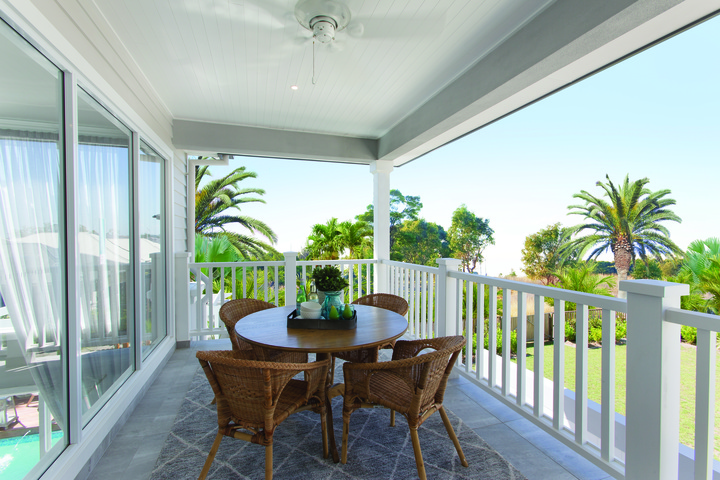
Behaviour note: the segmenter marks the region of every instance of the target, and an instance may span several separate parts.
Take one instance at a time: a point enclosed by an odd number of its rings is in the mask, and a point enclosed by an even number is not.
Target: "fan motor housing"
[[[328,43],[334,40],[337,27],[337,23],[331,17],[323,16],[316,16],[309,22],[314,36],[320,43]]]

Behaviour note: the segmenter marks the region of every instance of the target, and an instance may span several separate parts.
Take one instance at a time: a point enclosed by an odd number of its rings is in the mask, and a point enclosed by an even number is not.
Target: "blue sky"
[[[463,203],[478,216],[489,219],[495,234],[496,245],[487,248],[482,272],[491,275],[508,274],[512,269],[522,275],[521,251],[526,236],[559,221],[566,227],[582,222],[580,216],[568,216],[568,206],[578,202],[571,196],[583,189],[600,196],[602,190],[594,185],[608,174],[616,184],[629,174],[631,180],[648,177],[650,190],[670,189],[677,204],[673,209],[683,220],[682,224],[668,223],[672,238],[683,250],[694,240],[720,235],[720,89],[720,63],[716,60],[720,49],[720,18],[715,18],[506,118],[392,171],[391,186],[406,195],[419,195],[424,206],[419,215],[448,229],[453,211]],[[246,185],[266,189],[265,204],[249,204],[242,212],[267,222],[279,236],[277,249],[300,251],[314,223],[325,223],[331,216],[346,221],[361,213],[372,200],[372,177],[366,166],[238,157],[231,161],[231,168],[243,165],[258,174],[257,180],[245,180]],[[217,178],[225,169],[212,170]]]

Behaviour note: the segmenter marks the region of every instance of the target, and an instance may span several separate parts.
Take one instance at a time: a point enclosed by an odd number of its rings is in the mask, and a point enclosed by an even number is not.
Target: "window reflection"
[[[167,334],[165,282],[165,232],[163,215],[164,209],[164,159],[142,141],[141,141],[138,178],[139,199],[140,258],[141,286],[141,324],[143,329],[142,346],[144,358]]]
[[[131,132],[85,92],[79,89],[78,100],[78,164],[77,197],[78,201],[77,232],[80,284],[79,305],[82,363],[82,399],[83,423],[86,424],[117,389],[132,371],[133,357],[133,330],[131,247],[132,235],[130,209],[131,202],[130,177]]]
[[[59,454],[67,443],[67,416],[66,367],[62,357],[66,341],[64,305],[65,292],[64,255],[62,249],[64,233],[62,158],[62,73],[0,20],[0,56],[5,66],[0,72],[0,206],[0,477],[5,478],[23,478],[33,467],[44,468]]]

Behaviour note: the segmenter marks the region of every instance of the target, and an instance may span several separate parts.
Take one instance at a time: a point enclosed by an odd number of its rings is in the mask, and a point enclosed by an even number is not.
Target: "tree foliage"
[[[241,188],[239,184],[244,180],[257,177],[257,173],[246,171],[244,166],[238,168],[221,178],[210,181],[201,187],[202,180],[207,176],[211,176],[208,166],[196,167],[195,184],[195,234],[203,237],[214,238],[225,237],[241,258],[262,258],[278,252],[270,245],[277,241],[277,236],[270,227],[261,221],[245,215],[241,215],[241,205],[248,203],[265,203],[259,196],[265,193],[263,189],[255,188]],[[228,229],[235,226],[242,227],[250,231],[252,235],[246,235]],[[258,235],[267,239],[267,243],[253,236]]]
[[[305,257],[316,260],[335,260],[346,254],[351,258],[357,259],[372,255],[372,230],[367,223],[361,221],[353,222],[347,221],[338,223],[338,219],[333,217],[325,224],[315,224],[305,246]]]
[[[720,315],[720,239],[713,237],[706,240],[696,240],[692,242],[685,253],[682,265],[675,281],[690,284],[690,295],[681,299],[682,308],[698,311],[710,311]]]
[[[563,250],[565,254],[576,251],[580,258],[589,251],[588,259],[596,258],[602,253],[609,250],[613,253],[615,265],[620,280],[626,279],[630,268],[638,254],[645,261],[649,255],[659,258],[663,255],[671,256],[681,250],[670,239],[669,231],[660,223],[667,221],[681,222],[681,219],[668,208],[676,203],[674,199],[666,197],[671,193],[668,189],[653,192],[644,186],[650,181],[646,178],[630,182],[628,175],[622,184],[616,187],[606,174],[607,183],[599,182],[595,184],[603,189],[605,198],[598,197],[584,190],[572,196],[586,202],[581,205],[570,205],[571,214],[583,216],[587,222],[571,228],[571,233],[575,235],[589,231],[587,235],[579,236],[568,242]]]
[[[595,273],[595,262],[589,261],[576,264],[576,266],[568,267],[556,273],[558,281],[554,287],[597,295],[612,296],[611,290],[615,287],[615,278],[611,276],[605,276]],[[571,311],[576,309],[576,304],[572,302],[566,302],[566,310]],[[554,304],[553,299],[547,299],[547,303]]]
[[[449,255],[447,237],[446,233],[442,226],[422,219],[404,222],[398,230],[395,243],[391,252],[391,259],[421,265],[436,266],[435,260]]]
[[[390,190],[390,203],[389,207],[390,211],[390,248],[392,249],[396,239],[397,233],[403,222],[417,220],[419,213],[423,206],[419,196],[404,195],[397,189]],[[374,207],[371,203],[367,208],[365,212],[355,217],[357,221],[362,221],[374,228]]]
[[[524,247],[522,251],[522,261],[525,266],[522,270],[530,279],[540,280],[546,285],[557,283],[557,278],[554,273],[558,271],[563,267],[565,260],[560,253],[562,247],[567,238],[567,229],[561,227],[561,223],[557,223],[548,227],[526,237]]]
[[[306,251],[310,259],[321,260],[334,260],[339,259],[342,251],[342,246],[341,233],[339,229],[339,223],[337,218],[333,217],[325,224],[316,224],[312,227],[312,231],[307,240],[306,247]]]
[[[451,226],[448,232],[448,236],[449,244],[453,257],[461,260],[463,271],[473,273],[477,265],[483,258],[482,253],[487,246],[494,243],[493,235],[494,231],[489,226],[489,220],[478,217],[467,209],[466,205],[463,204],[453,212]]]

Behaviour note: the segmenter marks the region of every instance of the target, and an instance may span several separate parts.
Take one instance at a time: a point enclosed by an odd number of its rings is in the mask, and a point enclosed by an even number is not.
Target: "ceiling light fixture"
[[[313,67],[312,84],[315,85],[315,40],[323,44],[327,44],[333,42],[335,38],[335,33],[346,28],[350,22],[351,18],[351,13],[349,8],[345,4],[332,0],[300,0],[295,7],[295,15],[300,25],[313,33]]]
[[[295,6],[295,14],[296,18],[301,25],[312,32],[315,39],[321,43],[328,43],[334,40],[336,31],[340,31],[347,27],[351,19],[351,13],[349,8],[344,4],[331,0],[302,0]]]
[[[299,89],[300,88],[296,85],[291,85],[290,88],[291,90],[295,91]]]

